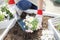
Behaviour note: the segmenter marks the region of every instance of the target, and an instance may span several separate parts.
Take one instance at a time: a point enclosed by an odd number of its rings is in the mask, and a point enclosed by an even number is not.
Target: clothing
[[[16,4],[18,8],[22,10],[33,9],[37,9],[37,6],[36,6],[27,0],[22,0],[20,1]]]

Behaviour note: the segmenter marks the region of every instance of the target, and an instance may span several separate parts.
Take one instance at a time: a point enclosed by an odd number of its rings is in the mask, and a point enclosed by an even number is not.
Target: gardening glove
[[[39,27],[37,27],[37,31],[39,29],[42,29],[42,23],[43,11],[41,10],[37,10],[37,17],[39,21]]]

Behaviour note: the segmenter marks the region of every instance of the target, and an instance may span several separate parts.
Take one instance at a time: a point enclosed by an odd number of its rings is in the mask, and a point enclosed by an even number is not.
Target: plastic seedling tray
[[[16,12],[13,10],[14,9],[8,6],[10,12],[12,13],[13,17],[14,18],[10,19],[9,18],[9,17],[6,19],[2,21],[0,21],[0,29],[4,29],[5,28],[9,25],[12,20],[13,19],[16,18],[14,13]],[[1,5],[1,7],[2,7],[2,6]]]
[[[48,29],[53,31],[55,36],[56,40],[60,40],[60,34],[56,28],[55,27],[57,24],[58,23],[60,22],[60,17],[56,17],[56,18],[49,19],[48,22]],[[57,25],[57,27],[58,27],[58,26]]]
[[[1,32],[0,36],[0,40],[3,40],[4,38],[7,34],[10,29],[15,25],[16,21],[15,17],[14,19],[13,19],[9,21],[7,21],[3,24],[0,24],[3,26],[0,26],[4,28],[0,29],[0,34]]]
[[[14,18],[13,18],[10,20],[5,20],[0,22],[0,40],[4,40],[4,38],[12,27],[14,26],[17,20],[17,16],[14,10],[12,10],[14,9],[10,7],[9,9],[13,14]]]
[[[16,21],[16,17],[12,18],[14,19],[2,21],[0,23],[0,40],[3,40],[4,38],[12,27],[14,27],[15,24],[17,20]]]
[[[9,20],[5,20],[0,22],[0,29],[4,29],[7,28],[8,24],[9,26],[10,24],[13,19]]]

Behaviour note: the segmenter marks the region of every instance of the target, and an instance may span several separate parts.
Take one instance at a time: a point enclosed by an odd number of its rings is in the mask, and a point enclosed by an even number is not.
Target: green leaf
[[[59,30],[60,32],[60,23],[58,23],[57,26],[57,30]]]
[[[4,19],[4,15],[2,15],[4,14],[0,15],[0,21],[3,21]]]
[[[36,30],[38,24],[38,20],[36,19],[35,19],[30,23],[33,25],[32,30]]]

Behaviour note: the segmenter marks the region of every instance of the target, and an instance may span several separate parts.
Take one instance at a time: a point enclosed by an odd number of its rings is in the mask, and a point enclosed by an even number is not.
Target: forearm
[[[38,0],[37,4],[38,2],[38,10],[42,10],[43,8],[43,0]]]

